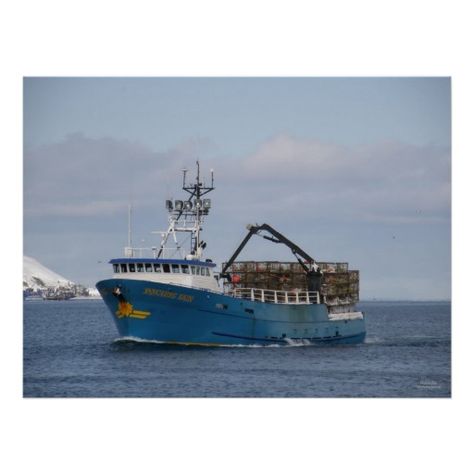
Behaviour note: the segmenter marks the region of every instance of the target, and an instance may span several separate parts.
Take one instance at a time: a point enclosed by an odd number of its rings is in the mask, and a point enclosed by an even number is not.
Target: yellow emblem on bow
[[[118,305],[118,310],[115,312],[119,319],[125,317],[129,317],[133,318],[144,319],[150,315],[151,312],[134,310],[132,305],[125,301],[121,301]]]

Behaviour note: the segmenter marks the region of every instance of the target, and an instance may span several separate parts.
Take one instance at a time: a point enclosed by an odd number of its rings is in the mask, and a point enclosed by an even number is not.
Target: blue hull
[[[109,279],[98,282],[96,286],[110,311],[121,337],[176,344],[204,345],[209,346],[292,344],[300,342],[319,343],[361,343],[365,337],[365,323],[363,319],[353,319],[332,321],[328,320],[327,307],[323,304],[301,305],[291,305],[267,303],[236,298],[214,292],[181,286],[145,281],[125,279]],[[113,292],[118,286],[120,290],[120,297]]]

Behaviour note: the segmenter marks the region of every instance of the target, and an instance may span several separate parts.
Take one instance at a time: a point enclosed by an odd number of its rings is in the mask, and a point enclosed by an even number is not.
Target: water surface
[[[367,337],[365,343],[349,346],[238,347],[220,348],[186,347],[116,341],[118,336],[111,315],[101,300],[33,301],[24,303],[24,397],[451,397],[451,303],[383,302],[360,303],[358,308],[366,313]]]

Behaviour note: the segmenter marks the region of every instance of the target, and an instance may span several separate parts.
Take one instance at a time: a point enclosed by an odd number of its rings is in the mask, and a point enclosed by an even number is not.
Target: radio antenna
[[[128,209],[128,246],[130,249],[132,244],[131,231],[131,214],[132,208],[131,204],[129,204]]]

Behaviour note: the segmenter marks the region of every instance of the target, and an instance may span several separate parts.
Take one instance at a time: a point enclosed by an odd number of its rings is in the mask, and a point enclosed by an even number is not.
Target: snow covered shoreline
[[[67,293],[74,299],[97,299],[101,297],[95,288],[87,288],[68,279],[44,266],[34,258],[27,256],[23,256],[23,288],[25,297],[32,296],[43,296],[47,293],[56,293],[60,292]]]

